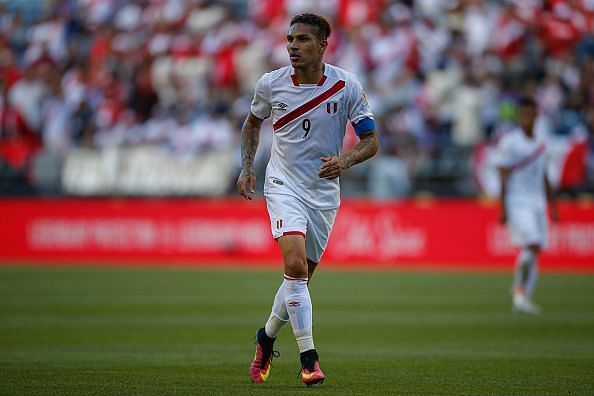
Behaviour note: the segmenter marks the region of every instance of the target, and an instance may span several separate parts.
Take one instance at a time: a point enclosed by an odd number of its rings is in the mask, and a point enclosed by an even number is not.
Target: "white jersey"
[[[546,160],[547,154],[546,137],[544,133],[539,133],[536,128],[534,136],[530,138],[520,129],[516,128],[503,136],[497,146],[499,167],[510,170],[505,201],[507,208],[520,206],[524,207],[528,206],[541,210],[546,210],[546,193],[544,181],[546,169]]]
[[[299,85],[295,76],[293,67],[289,66],[264,74],[257,83],[251,107],[252,114],[262,120],[272,115],[274,134],[270,159],[266,171],[266,179],[264,185],[264,194],[284,194],[296,196],[312,208],[327,209],[339,207],[340,201],[339,178],[332,180],[321,179],[318,174],[322,163],[321,156],[337,156],[341,153],[347,120],[354,124],[366,118],[374,119],[371,112],[361,85],[353,75],[337,67],[325,64],[323,77],[318,84],[306,85]]]

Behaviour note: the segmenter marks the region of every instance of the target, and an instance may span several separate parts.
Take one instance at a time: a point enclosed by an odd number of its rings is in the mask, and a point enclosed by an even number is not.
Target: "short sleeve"
[[[270,73],[266,73],[259,79],[256,85],[253,99],[251,103],[251,113],[255,116],[261,119],[265,119],[269,117],[271,113],[272,104],[271,103]]]
[[[513,155],[513,142],[510,135],[504,136],[503,135],[497,145],[495,160],[495,163],[498,168],[511,168],[514,160]]]
[[[347,83],[348,105],[348,116],[351,123],[356,124],[360,121],[366,118],[373,119],[373,115],[371,112],[367,97],[360,82],[352,76]]]

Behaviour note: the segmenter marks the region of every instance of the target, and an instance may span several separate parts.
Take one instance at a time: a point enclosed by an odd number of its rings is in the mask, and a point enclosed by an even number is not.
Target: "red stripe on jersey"
[[[279,119],[273,125],[274,132],[276,131],[288,123],[292,121],[313,109],[319,105],[323,102],[331,97],[345,87],[345,80],[339,80],[330,88],[326,91],[309,101],[303,104]]]
[[[326,74],[325,76],[324,74],[320,80],[317,85],[320,86],[322,86],[326,80],[327,78]]]
[[[290,76],[292,77],[291,78],[294,86],[299,86],[299,83],[295,74],[294,74]]]
[[[541,153],[543,153],[545,149],[545,145],[541,143],[535,150],[534,152],[511,167],[510,170],[513,171],[520,169],[526,166],[535,160],[539,157]]]

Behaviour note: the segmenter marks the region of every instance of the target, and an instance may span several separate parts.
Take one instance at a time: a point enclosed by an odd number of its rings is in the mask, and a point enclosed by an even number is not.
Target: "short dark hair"
[[[518,99],[517,104],[518,108],[530,107],[531,108],[536,108],[537,106],[536,102],[532,97],[528,96],[523,96]]]
[[[313,26],[315,29],[316,36],[320,41],[325,40],[330,36],[331,32],[331,27],[328,21],[322,16],[310,13],[303,13],[293,17],[290,22],[290,26],[291,26],[297,23],[307,24]]]

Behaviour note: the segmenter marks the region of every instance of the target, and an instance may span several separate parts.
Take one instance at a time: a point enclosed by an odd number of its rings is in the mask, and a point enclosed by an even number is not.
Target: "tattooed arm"
[[[319,174],[320,178],[324,178],[329,180],[337,178],[345,170],[354,165],[362,162],[372,157],[377,153],[379,146],[378,136],[376,131],[372,130],[361,135],[361,139],[355,147],[350,151],[339,156],[324,157],[320,158],[323,162]]]
[[[263,121],[250,113],[247,117],[242,127],[241,138],[241,158],[242,162],[241,171],[236,184],[238,190],[241,196],[248,200],[253,199],[254,189],[256,180],[253,165],[254,160],[259,141],[259,135],[261,126]]]

